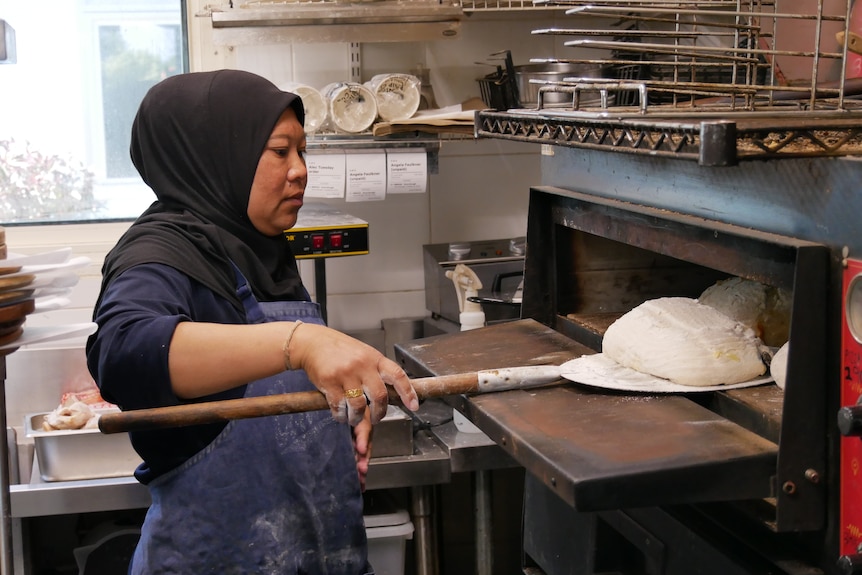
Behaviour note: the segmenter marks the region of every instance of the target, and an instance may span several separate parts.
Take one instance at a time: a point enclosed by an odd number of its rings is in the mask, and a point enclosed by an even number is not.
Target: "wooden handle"
[[[223,422],[231,420],[329,409],[326,398],[318,390],[266,396],[208,402],[101,414],[98,423],[100,431],[106,434],[152,429],[189,426]],[[478,391],[478,373],[466,373],[453,375],[413,379],[411,382],[420,400],[453,394],[472,393]],[[390,403],[400,403],[397,393],[389,387]]]

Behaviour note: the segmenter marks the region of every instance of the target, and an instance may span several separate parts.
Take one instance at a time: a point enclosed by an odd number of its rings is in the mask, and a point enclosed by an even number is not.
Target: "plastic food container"
[[[140,456],[133,450],[127,433],[105,435],[97,429],[42,431],[42,421],[49,412],[29,414],[25,417],[25,432],[27,437],[33,440],[35,453],[42,479],[48,482],[81,480],[131,476],[136,468],[142,461]]]
[[[369,507],[366,500],[366,508],[364,518],[368,543],[368,560],[377,575],[403,575],[405,571],[406,542],[413,538],[414,526],[407,511],[397,507],[388,497],[376,498],[373,504]]]
[[[329,119],[337,131],[348,133],[358,133],[366,131],[373,125],[378,113],[376,99],[372,91],[362,84],[351,82],[340,82],[327,85],[321,92],[328,104]]]
[[[373,76],[365,85],[373,92],[376,99],[378,114],[381,119],[388,122],[408,119],[414,115],[418,109],[421,97],[421,81],[413,75],[392,73]]]
[[[515,66],[514,69],[521,107],[533,107],[537,106],[540,84],[529,83],[531,79],[536,80],[555,82],[560,82],[567,78],[607,78],[610,72],[608,68],[599,65],[570,63],[537,63]],[[572,101],[572,95],[561,92],[544,93],[543,102],[544,107],[568,107]],[[584,104],[599,100],[598,92],[587,92],[584,96]]]
[[[317,89],[307,85],[296,83],[291,83],[278,87],[284,91],[291,92],[298,95],[302,100],[305,113],[305,117],[304,128],[305,132],[310,134],[319,130],[326,122],[328,115],[327,105],[321,93]]]

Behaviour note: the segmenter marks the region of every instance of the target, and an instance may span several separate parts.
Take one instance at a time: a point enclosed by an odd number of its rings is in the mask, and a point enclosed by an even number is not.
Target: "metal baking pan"
[[[48,482],[82,480],[131,476],[136,468],[142,461],[131,445],[128,434],[103,434],[97,429],[42,431],[42,421],[49,412],[25,415],[25,432],[27,437],[33,440],[41,478]]]
[[[413,427],[412,418],[397,406],[389,405],[385,416],[375,428],[373,438],[372,458],[380,457],[401,456],[413,455]]]

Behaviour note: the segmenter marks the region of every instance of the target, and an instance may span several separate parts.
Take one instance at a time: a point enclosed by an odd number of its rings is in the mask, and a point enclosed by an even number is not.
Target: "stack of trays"
[[[71,248],[64,248],[34,255],[19,255],[6,252],[5,233],[0,231],[0,290],[0,355],[13,351],[22,345],[77,336],[95,330],[95,325],[90,323],[50,326],[25,327],[26,318],[30,314],[59,309],[68,305],[70,291],[78,282],[77,270],[89,264],[91,259],[84,257],[72,257]]]
[[[21,336],[26,315],[34,311],[35,303],[32,299],[25,299],[29,290],[21,289],[35,279],[29,275],[22,275],[16,277],[0,278],[0,345],[13,342]],[[0,228],[0,260],[5,260],[7,255],[7,248],[5,240],[5,229]],[[8,265],[4,262],[0,262],[0,275],[11,272],[19,271],[20,267]]]

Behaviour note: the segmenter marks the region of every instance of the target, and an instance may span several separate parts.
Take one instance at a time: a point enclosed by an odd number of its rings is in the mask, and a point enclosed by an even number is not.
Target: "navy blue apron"
[[[130,570],[130,574],[235,575],[359,575],[372,572],[368,564],[361,495],[350,428],[333,420],[329,410],[231,421],[213,443],[178,468],[154,480],[149,486],[152,499]],[[323,325],[318,305],[309,301],[287,302],[257,302],[244,278],[237,269],[238,295],[242,300],[250,323],[299,320]],[[283,373],[250,383],[244,397],[252,397],[316,389],[302,370]]]

